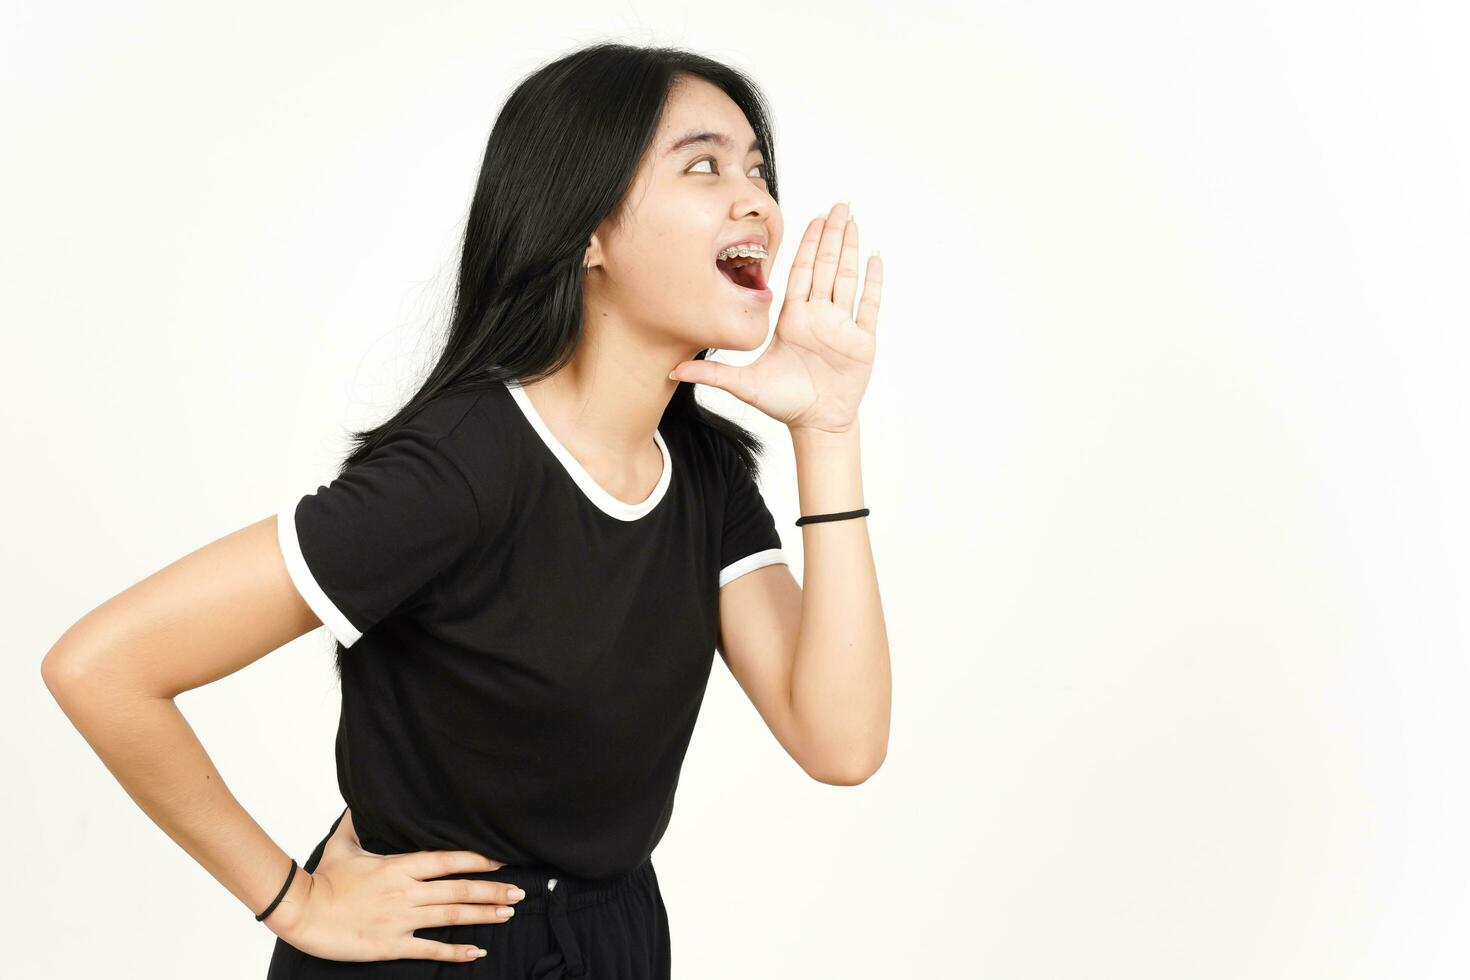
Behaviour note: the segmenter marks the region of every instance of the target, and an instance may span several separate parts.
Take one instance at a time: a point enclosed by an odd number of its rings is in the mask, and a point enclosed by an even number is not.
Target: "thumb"
[[[744,367],[704,359],[684,361],[674,367],[669,376],[672,380],[706,385],[724,390],[745,402],[754,403],[754,387],[748,366]]]

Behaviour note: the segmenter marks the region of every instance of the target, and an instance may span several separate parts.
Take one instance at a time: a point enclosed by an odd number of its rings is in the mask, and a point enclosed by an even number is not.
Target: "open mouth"
[[[717,268],[726,278],[738,287],[759,292],[768,288],[763,276],[760,260],[752,258],[737,258],[732,260],[716,261]]]

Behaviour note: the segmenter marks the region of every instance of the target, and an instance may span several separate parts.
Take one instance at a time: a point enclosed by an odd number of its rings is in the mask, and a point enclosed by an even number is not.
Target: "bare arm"
[[[67,630],[43,659],[41,676],[62,709],[142,811],[256,915],[265,909],[281,889],[292,858],[271,839],[233,796],[173,698],[235,672],[321,624],[290,581],[276,538],[274,516],[241,529],[188,554],[99,606]],[[279,933],[308,883],[299,870],[289,892],[264,923]]]
[[[790,669],[790,704],[798,726],[813,743],[823,747],[816,753],[845,774],[844,782],[861,782],[873,774],[886,758],[891,718],[891,668],[887,634],[866,517],[803,525],[803,583],[799,632]],[[857,422],[848,433],[832,434],[810,429],[793,429],[801,514],[833,513],[862,508],[864,501]]]
[[[805,583],[798,584],[784,563],[749,572],[720,589],[721,653],[735,677],[786,751],[816,780],[836,785],[857,785],[872,776],[886,758],[891,714],[891,669],[886,630],[865,517],[803,525]],[[860,508],[863,500],[857,429],[838,435],[793,430],[802,514],[834,513]]]
[[[135,802],[173,840],[256,915],[270,905],[287,879],[292,859],[261,828],[234,797],[173,700],[179,694],[227,676],[321,624],[287,572],[273,516],[230,534],[184,557],[104,603],[67,630],[44,659],[41,674],[60,706]],[[408,958],[463,962],[484,954],[473,945],[415,937],[414,930],[453,924],[506,923],[506,908],[520,899],[507,883],[450,877],[498,869],[503,863],[472,851],[440,850],[385,856],[363,850],[346,812],[313,874],[298,869],[281,901],[263,921],[270,930],[304,953],[331,960],[362,961]]]

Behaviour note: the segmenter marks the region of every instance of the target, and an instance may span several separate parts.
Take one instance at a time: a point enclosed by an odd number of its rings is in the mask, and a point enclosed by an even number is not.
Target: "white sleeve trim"
[[[301,596],[333,636],[345,647],[350,647],[361,635],[321,588],[313,576],[300,548],[295,521],[295,510],[301,498],[295,498],[277,514],[277,537],[289,575]]]
[[[781,548],[773,548],[753,553],[726,566],[720,571],[718,584],[721,588],[736,578],[756,569],[777,563],[784,563],[789,564]]]

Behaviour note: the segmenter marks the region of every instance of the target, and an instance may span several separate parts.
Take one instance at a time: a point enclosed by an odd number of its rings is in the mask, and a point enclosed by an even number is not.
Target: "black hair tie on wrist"
[[[870,509],[865,507],[858,510],[844,512],[804,516],[795,521],[796,526],[802,526],[806,524],[847,519],[865,516],[870,513]]]
[[[269,915],[277,906],[281,902],[288,890],[293,880],[297,870],[297,862],[292,858],[291,863],[291,867],[285,883],[279,893],[266,909],[261,913],[255,917],[256,921],[261,921]]]

